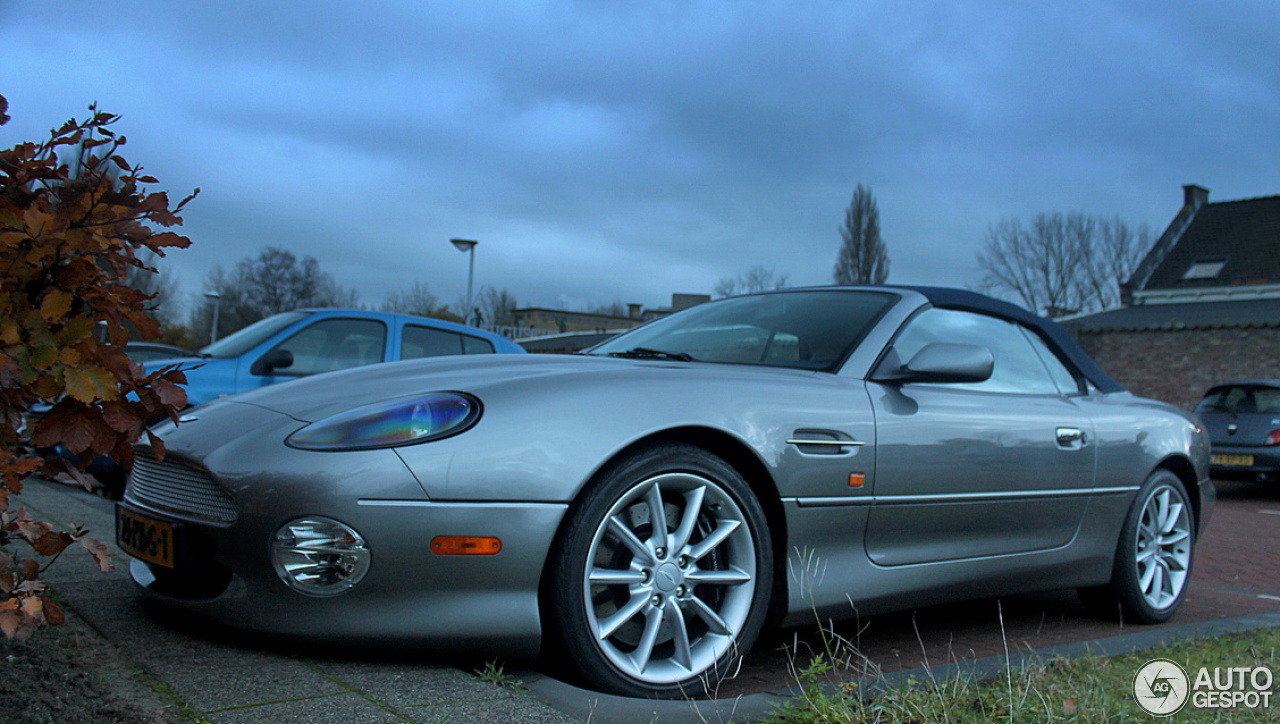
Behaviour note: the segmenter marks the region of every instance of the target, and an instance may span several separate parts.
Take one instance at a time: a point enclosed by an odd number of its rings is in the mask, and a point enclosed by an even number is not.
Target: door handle
[[[1083,448],[1087,443],[1086,433],[1082,429],[1067,427],[1059,427],[1056,431],[1056,441],[1058,446],[1065,449],[1078,449]]]

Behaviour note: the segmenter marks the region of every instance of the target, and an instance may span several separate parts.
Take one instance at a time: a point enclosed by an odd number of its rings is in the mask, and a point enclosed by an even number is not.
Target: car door
[[[900,360],[905,361],[926,345],[935,342],[969,343],[990,349],[996,361],[991,378],[981,383],[929,384],[868,383],[878,430],[873,504],[864,541],[872,562],[889,566],[1023,553],[1066,545],[1076,533],[1086,509],[1095,471],[1092,423],[1073,397],[1080,389],[1071,374],[1033,332],[1009,321],[964,311],[929,309],[910,320],[893,343]]]

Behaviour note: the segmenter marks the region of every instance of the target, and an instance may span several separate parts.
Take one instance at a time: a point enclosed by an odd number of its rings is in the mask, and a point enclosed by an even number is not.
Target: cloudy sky
[[[0,0],[0,86],[13,120],[0,129],[0,148],[40,137],[69,117],[83,118],[90,101],[123,117],[115,128],[129,138],[124,156],[146,168],[175,199],[200,186],[181,229],[195,242],[164,265],[186,295],[197,297],[207,272],[277,245],[312,257],[369,305],[420,280],[447,303],[465,297],[467,260],[447,242],[452,237],[477,238],[476,284],[508,289],[523,305],[579,307],[616,302],[666,306],[672,292],[706,293],[720,279],[763,264],[799,284],[829,284],[845,208],[857,183],[872,188],[892,263],[890,282],[966,286],[978,279],[974,258],[992,222],[1047,211],[1084,211],[1163,229],[1181,204],[1183,183],[1208,187],[1213,201],[1280,194],[1280,4],[1273,0],[1043,3],[980,2],[564,0],[560,1],[158,2]]]

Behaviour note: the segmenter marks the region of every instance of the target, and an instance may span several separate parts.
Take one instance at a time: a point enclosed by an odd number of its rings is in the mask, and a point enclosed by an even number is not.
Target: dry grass
[[[828,635],[825,649],[793,672],[804,693],[770,720],[772,724],[920,724],[925,723],[984,724],[1002,722],[1096,724],[1163,721],[1194,722],[1280,722],[1280,628],[1182,642],[1110,658],[1099,657],[1038,659],[1032,656],[1015,665],[1006,664],[998,676],[988,677],[960,673],[941,680],[926,672],[923,679],[898,680],[897,676],[883,673],[850,642]],[[1156,719],[1139,708],[1132,694],[1135,674],[1143,664],[1157,657],[1179,662],[1193,678],[1200,667],[1266,666],[1274,675],[1270,708],[1221,710],[1196,708],[1190,703],[1172,719]]]

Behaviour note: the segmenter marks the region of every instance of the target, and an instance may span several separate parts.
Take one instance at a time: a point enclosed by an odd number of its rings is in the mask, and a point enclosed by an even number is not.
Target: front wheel
[[[772,586],[772,542],[761,506],[746,481],[723,460],[697,447],[664,443],[643,450],[606,470],[572,509],[551,565],[546,601],[550,606],[551,635],[587,682],[603,690],[621,695],[656,697],[700,696],[719,683],[753,644],[763,624]]]
[[[1170,619],[1183,600],[1190,577],[1195,541],[1195,528],[1192,508],[1182,483],[1174,474],[1166,470],[1156,470],[1143,484],[1127,516],[1119,539],[1111,583],[1104,587],[1081,590],[1081,596],[1090,607],[1110,617],[1118,613],[1126,620],[1146,624],[1161,623]]]

